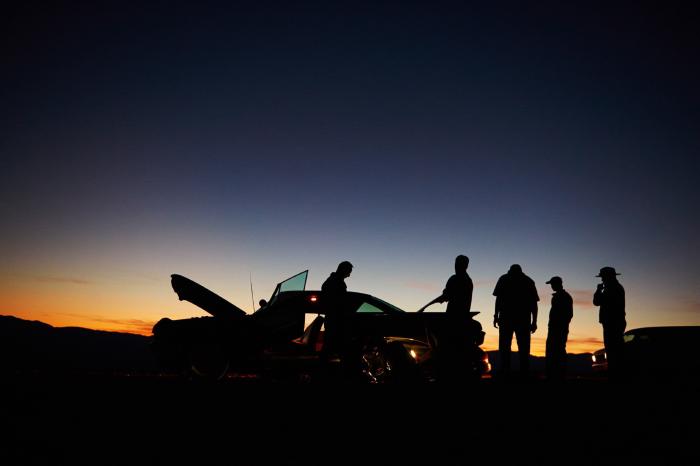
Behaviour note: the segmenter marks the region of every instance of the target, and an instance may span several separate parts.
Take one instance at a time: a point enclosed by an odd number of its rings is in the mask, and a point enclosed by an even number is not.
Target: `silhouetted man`
[[[446,311],[449,317],[462,318],[469,315],[471,305],[473,290],[473,283],[467,272],[469,261],[468,256],[460,255],[455,258],[455,274],[450,277],[447,282],[442,294],[423,307],[417,312],[422,312],[429,306],[435,303],[439,303],[448,302]]]
[[[548,333],[546,343],[546,371],[548,379],[562,379],[565,373],[566,363],[566,346],[569,330],[569,325],[573,315],[573,301],[569,293],[564,290],[562,278],[555,276],[545,283],[549,284],[554,292],[552,296],[548,325]]]
[[[470,328],[468,324],[471,306],[473,290],[473,283],[467,272],[469,261],[468,256],[460,255],[455,258],[455,273],[448,280],[442,294],[423,307],[417,312],[423,312],[430,304],[447,302],[446,314],[447,313],[446,325],[442,331],[438,342],[441,356],[441,378],[456,378],[462,375],[463,369],[459,363],[462,358],[462,352],[469,348],[467,338]]]
[[[493,293],[496,298],[494,321],[494,327],[499,328],[499,350],[501,362],[501,370],[504,374],[510,371],[511,346],[513,333],[515,333],[517,342],[520,362],[520,371],[525,376],[529,369],[530,334],[535,332],[537,328],[537,304],[539,297],[533,280],[523,273],[519,264],[513,264],[507,274],[500,276]]]
[[[351,320],[348,314],[347,291],[347,286],[344,280],[350,276],[353,268],[352,264],[347,261],[343,261],[338,266],[336,272],[332,272],[322,285],[322,295],[326,310],[325,319],[325,329],[323,350],[325,359],[328,359],[332,353],[337,353],[341,358],[341,363],[347,356],[347,350],[351,334]]]
[[[618,272],[612,267],[602,267],[597,277],[601,277],[602,283],[598,284],[593,299],[593,304],[600,307],[599,314],[599,321],[603,327],[604,344],[605,348],[609,374],[613,376],[618,375],[622,364],[622,354],[624,347],[624,341],[623,337],[626,326],[625,313],[625,293],[624,289],[617,279]]]

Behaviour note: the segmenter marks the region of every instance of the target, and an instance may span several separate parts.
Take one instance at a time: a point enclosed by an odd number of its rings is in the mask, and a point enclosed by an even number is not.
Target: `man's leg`
[[[566,345],[568,338],[568,328],[561,329],[560,338],[560,348],[559,346],[560,354],[560,359],[559,366],[560,375],[563,379],[565,377],[567,370],[567,358]]]
[[[520,364],[520,371],[522,375],[527,375],[529,368],[530,340],[530,328],[522,325],[515,330],[518,347],[519,356]]]
[[[511,325],[501,323],[499,326],[499,350],[501,369],[502,374],[510,371],[511,351],[511,346],[513,333],[513,329]]]
[[[609,375],[614,377],[618,375],[621,369],[622,361],[622,353],[624,346],[624,340],[623,338],[625,326],[624,324],[608,324],[604,326],[604,343],[608,365],[608,371]]]
[[[548,328],[548,333],[546,341],[545,365],[547,378],[552,378],[556,371],[556,363],[557,353],[556,355],[555,333],[552,327]]]

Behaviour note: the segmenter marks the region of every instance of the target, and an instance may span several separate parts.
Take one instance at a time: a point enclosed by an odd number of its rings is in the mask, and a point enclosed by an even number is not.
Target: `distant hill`
[[[39,321],[30,321],[11,316],[0,316],[0,350],[5,372],[30,372],[35,371],[65,373],[149,373],[158,371],[155,359],[149,347],[149,338],[141,335],[103,331],[74,327],[55,327]],[[568,375],[587,375],[591,373],[591,354],[568,354]],[[531,356],[530,364],[533,372],[544,373],[546,360],[542,357]],[[495,372],[500,368],[500,357],[497,351],[488,351],[489,359]],[[513,351],[511,367],[517,371],[518,366],[517,351]]]
[[[75,327],[56,327],[37,321],[30,321],[10,316],[0,316],[0,352],[2,356],[4,373],[32,371],[66,373],[74,372],[119,373],[144,373],[156,371],[155,360],[150,350],[148,337],[133,334],[101,331]]]
[[[579,354],[567,354],[567,373],[569,376],[584,375],[590,375],[592,372],[592,361],[590,353],[583,353]],[[532,372],[544,374],[545,370],[545,357],[530,356],[530,368]],[[500,370],[500,356],[498,351],[489,351],[488,356],[494,372]],[[517,349],[511,353],[511,368],[516,371],[519,369],[519,361]]]

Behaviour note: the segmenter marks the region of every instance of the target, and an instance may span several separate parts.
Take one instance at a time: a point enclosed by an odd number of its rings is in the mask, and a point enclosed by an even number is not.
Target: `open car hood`
[[[204,310],[215,317],[241,317],[247,314],[247,313],[230,302],[195,282],[181,275],[174,274],[170,276],[173,289],[178,296],[179,300],[183,300],[188,301]]]

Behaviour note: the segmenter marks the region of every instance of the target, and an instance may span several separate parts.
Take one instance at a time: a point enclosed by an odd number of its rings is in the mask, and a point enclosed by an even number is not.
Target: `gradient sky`
[[[465,6],[461,3],[403,2],[371,6],[360,3],[252,2],[210,4],[73,2],[68,6],[34,6],[29,1],[2,17],[0,222],[0,312],[55,324],[148,333],[157,319],[205,315],[189,303],[178,302],[168,283],[170,273],[184,274],[250,311],[250,275],[258,298],[268,297],[277,282],[308,267],[310,288],[317,288],[342,259],[356,265],[348,288],[374,294],[407,310],[415,310],[441,292],[457,254],[468,254],[475,287],[473,307],[487,332],[487,347],[494,348],[497,332],[491,325],[494,282],[515,262],[537,282],[542,302],[533,351],[542,354],[550,296],[545,280],[559,274],[576,301],[569,351],[598,349],[602,335],[591,300],[600,266],[616,266],[627,292],[628,326],[700,324],[700,239],[697,176],[700,141],[700,16],[682,3],[662,5],[546,2]]]

